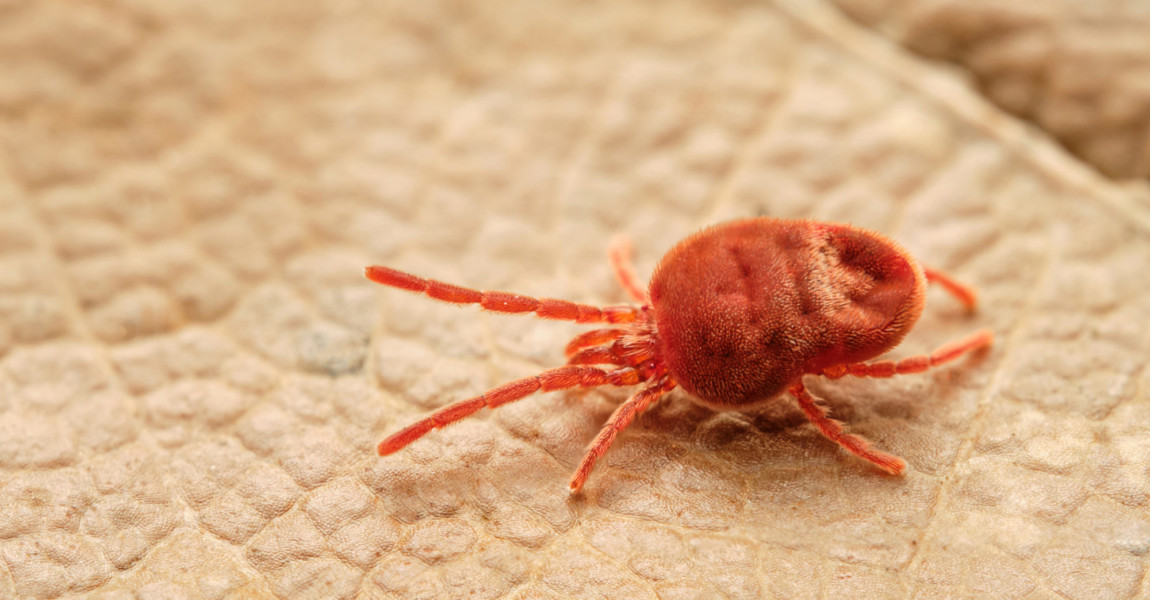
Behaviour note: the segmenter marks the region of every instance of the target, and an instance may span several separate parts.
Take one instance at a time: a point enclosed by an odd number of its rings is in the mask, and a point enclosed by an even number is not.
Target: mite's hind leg
[[[803,384],[799,382],[790,388],[790,392],[798,401],[806,417],[824,436],[838,444],[853,454],[872,463],[887,472],[899,476],[905,468],[905,463],[901,458],[872,449],[869,441],[859,436],[846,433],[841,423],[829,417],[825,408],[819,405],[814,397],[809,394]]]
[[[429,416],[405,428],[383,440],[378,446],[380,456],[392,454],[422,437],[433,430],[445,427],[465,418],[485,407],[494,408],[525,397],[537,391],[545,392],[580,387],[594,387],[604,385],[626,386],[640,383],[640,375],[633,369],[627,368],[610,371],[589,366],[566,366],[545,371],[536,376],[520,379],[495,388],[481,395],[453,403],[436,411]]]
[[[971,287],[960,283],[944,272],[924,267],[924,273],[928,282],[939,284],[948,292],[965,305],[969,311],[975,310],[977,303],[977,292]]]
[[[632,423],[634,419],[667,392],[674,388],[676,383],[665,375],[662,379],[642,389],[618,407],[593,441],[569,483],[570,492],[577,492],[583,485],[590,473],[597,459],[605,453],[620,432]]]
[[[968,336],[941,346],[930,354],[913,356],[897,361],[880,361],[872,363],[861,363],[845,364],[829,367],[817,373],[832,379],[837,379],[846,376],[886,378],[899,374],[919,373],[955,360],[968,353],[990,346],[993,342],[993,333],[989,330],[980,330]]]
[[[645,287],[639,279],[632,265],[633,247],[629,239],[624,236],[617,236],[611,243],[608,250],[609,261],[620,284],[635,301],[641,304],[647,304],[647,296]]]

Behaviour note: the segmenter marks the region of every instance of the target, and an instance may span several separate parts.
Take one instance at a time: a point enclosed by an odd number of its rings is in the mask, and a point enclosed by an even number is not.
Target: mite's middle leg
[[[578,335],[569,342],[565,349],[565,355],[569,358],[573,356],[583,349],[601,345],[615,340],[627,334],[627,330],[620,328],[612,328],[610,329],[599,329],[588,331]]]
[[[595,387],[604,385],[623,386],[634,385],[641,382],[641,376],[635,369],[629,368],[610,370],[587,366],[566,366],[544,371],[538,375],[513,381],[493,389],[481,395],[453,403],[389,436],[378,445],[378,451],[381,456],[392,454],[417,440],[433,430],[445,427],[465,418],[485,407],[494,408],[525,397],[537,391],[547,392],[578,387]]]

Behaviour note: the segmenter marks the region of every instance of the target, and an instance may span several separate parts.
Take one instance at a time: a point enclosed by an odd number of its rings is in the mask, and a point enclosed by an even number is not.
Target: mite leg
[[[557,299],[544,298],[540,299],[506,292],[476,290],[420,277],[383,266],[370,266],[365,268],[365,277],[377,283],[427,295],[432,298],[446,302],[458,304],[478,304],[486,310],[507,313],[533,313],[543,318],[588,323],[602,322],[611,323],[624,323],[636,321],[639,309],[629,306],[616,306],[603,308]]]
[[[632,265],[633,247],[629,239],[624,236],[618,236],[612,242],[608,250],[609,259],[619,283],[636,302],[647,304],[647,295],[644,286],[637,276]]]
[[[584,348],[568,358],[567,364],[572,365],[584,364],[589,365],[611,365],[639,367],[655,358],[655,350],[653,345],[640,342],[626,343],[622,340],[618,340],[613,343]],[[643,367],[654,376],[655,366]]]
[[[577,492],[583,485],[590,473],[597,459],[605,453],[620,432],[632,423],[634,419],[667,392],[674,388],[676,383],[665,375],[662,379],[642,389],[618,407],[593,441],[569,483],[570,492]]]
[[[968,336],[941,346],[930,354],[913,356],[897,361],[880,361],[872,363],[858,363],[838,365],[825,369],[818,373],[834,380],[846,376],[885,378],[900,374],[919,373],[952,361],[968,353],[990,346],[993,342],[993,333],[989,330],[980,330]]]
[[[579,351],[568,359],[567,364],[572,365],[620,365],[625,364],[624,359],[615,351],[614,344],[609,345],[603,345],[584,349]]]
[[[959,283],[944,272],[924,267],[924,273],[928,282],[937,283],[966,306],[967,309],[971,311],[975,310],[977,303],[977,293],[972,287]]]
[[[597,329],[582,333],[571,340],[565,348],[565,355],[569,358],[573,356],[581,350],[591,347],[602,345],[615,340],[626,334],[626,330],[622,329]]]
[[[791,393],[797,399],[806,417],[824,436],[838,444],[853,454],[874,464],[888,473],[896,475],[902,474],[906,464],[901,458],[872,449],[869,442],[860,436],[846,433],[841,423],[829,417],[825,408],[819,405],[814,397],[810,395],[801,382],[789,389]]]
[[[471,415],[485,407],[494,408],[525,397],[537,391],[545,392],[580,387],[594,387],[604,385],[626,386],[641,383],[639,373],[630,367],[612,371],[586,366],[566,366],[545,371],[536,376],[520,379],[495,388],[479,396],[456,402],[437,410],[429,416],[391,435],[378,445],[378,451],[381,456],[389,455],[405,447],[435,429],[443,428]]]

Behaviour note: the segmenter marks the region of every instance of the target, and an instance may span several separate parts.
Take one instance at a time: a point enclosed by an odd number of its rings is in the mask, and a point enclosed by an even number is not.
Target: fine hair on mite
[[[477,304],[486,310],[504,313],[533,313],[540,317],[598,326],[573,338],[566,346],[567,364],[493,388],[484,394],[452,403],[387,437],[378,446],[379,455],[391,455],[433,430],[455,423],[486,407],[495,408],[538,392],[605,386],[639,386],[636,392],[616,409],[590,445],[568,485],[572,493],[581,489],[597,460],[636,417],[671,390],[682,387],[696,403],[720,410],[743,410],[788,393],[794,397],[806,418],[827,438],[885,472],[900,476],[907,466],[901,458],[873,449],[868,441],[845,430],[803,385],[804,376],[881,378],[923,372],[993,344],[993,333],[983,329],[939,347],[931,353],[893,361],[868,362],[899,345],[923,312],[928,282],[938,284],[973,312],[977,303],[976,292],[943,272],[924,267],[897,243],[878,233],[847,224],[759,217],[735,220],[708,227],[680,241],[662,257],[645,287],[631,268],[631,245],[621,238],[610,246],[608,256],[617,279],[636,304],[604,307],[497,291],[480,291],[413,275],[383,266],[368,266],[364,274],[372,281],[454,304]]]

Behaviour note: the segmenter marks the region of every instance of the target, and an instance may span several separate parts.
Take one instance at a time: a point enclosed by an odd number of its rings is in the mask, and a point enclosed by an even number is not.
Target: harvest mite
[[[630,266],[630,246],[616,242],[608,254],[619,283],[640,306],[595,307],[563,300],[470,289],[420,277],[381,266],[366,267],[364,275],[373,281],[457,304],[478,304],[484,309],[505,313],[533,313],[542,318],[608,325],[577,336],[566,345],[567,365],[499,386],[479,396],[449,404],[380,442],[379,455],[393,454],[431,431],[457,422],[485,407],[495,408],[535,393],[582,387],[642,385],[638,391],[618,407],[595,438],[570,481],[571,491],[580,490],[597,460],[636,417],[674,387],[681,387],[698,403],[716,409],[746,409],[790,392],[808,419],[826,437],[892,475],[905,470],[904,460],[871,448],[866,439],[846,432],[803,386],[804,375],[882,377],[925,371],[992,344],[994,335],[986,329],[940,347],[932,353],[896,361],[865,362],[897,346],[923,312],[926,282],[938,283],[972,311],[976,304],[975,292],[941,272],[922,267],[905,249],[882,235],[852,225],[762,217],[743,219],[712,226],[680,241],[660,260],[645,291]]]

